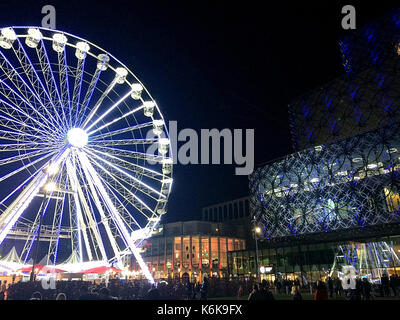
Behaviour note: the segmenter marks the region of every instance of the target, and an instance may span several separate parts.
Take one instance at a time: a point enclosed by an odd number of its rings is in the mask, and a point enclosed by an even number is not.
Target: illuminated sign
[[[261,274],[270,273],[272,271],[273,267],[273,265],[261,265],[259,268]]]

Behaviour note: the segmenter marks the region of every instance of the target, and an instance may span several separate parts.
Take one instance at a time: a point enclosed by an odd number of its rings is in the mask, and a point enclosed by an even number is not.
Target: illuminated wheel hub
[[[72,146],[80,148],[85,146],[87,144],[88,140],[88,136],[86,132],[82,129],[80,128],[73,128],[69,130],[67,136],[68,141]]]

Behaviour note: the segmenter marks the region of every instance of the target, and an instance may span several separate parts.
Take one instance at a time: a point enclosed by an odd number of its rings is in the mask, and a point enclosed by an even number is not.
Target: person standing
[[[237,299],[240,300],[240,299],[243,294],[243,289],[242,285],[240,285],[237,292]]]
[[[335,278],[334,283],[336,297],[343,295],[342,294],[342,283],[339,278]]]
[[[372,287],[370,283],[367,278],[363,278],[362,283],[362,289],[363,299],[366,300],[371,300],[371,291]]]
[[[145,300],[158,300],[160,299],[160,295],[158,290],[155,284],[152,284],[151,288],[148,291],[145,298],[147,299]]]
[[[248,298],[249,301],[258,300],[263,300],[261,299],[261,295],[260,293],[258,284],[254,284],[253,286],[253,290],[250,294]]]
[[[325,284],[324,285],[323,281],[318,281],[317,284],[315,292],[315,300],[328,300],[328,291]]]
[[[389,279],[386,273],[382,275],[381,278],[382,295],[385,296],[390,296],[389,287]]]
[[[389,285],[393,292],[393,294],[396,298],[397,294],[397,276],[398,275],[394,274],[390,276],[389,281]]]
[[[331,277],[328,277],[328,282],[327,280],[329,293],[329,298],[333,298],[334,288],[334,283]]]
[[[261,284],[260,294],[261,300],[275,300],[273,295],[269,289],[269,283],[264,279]]]
[[[201,300],[207,300],[208,289],[209,285],[208,280],[206,276],[205,274],[202,285],[201,286],[200,292],[201,296]]]
[[[293,286],[292,288],[292,292],[291,292],[293,300],[295,301],[299,301],[303,300],[302,297],[302,296],[298,287],[299,286]]]

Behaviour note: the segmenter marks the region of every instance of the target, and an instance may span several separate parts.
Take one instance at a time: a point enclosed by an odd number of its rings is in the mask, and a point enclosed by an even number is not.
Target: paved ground
[[[287,295],[281,294],[282,295],[276,294],[278,295],[274,295],[275,299],[278,300],[292,300],[292,296],[291,295]],[[391,296],[393,297],[376,297],[375,300],[400,300],[400,297],[395,297]],[[237,297],[221,297],[219,298],[211,298],[208,300],[237,300]],[[302,294],[303,300],[314,300],[314,295],[308,294]],[[329,300],[345,300],[343,296],[335,297],[335,295],[332,299],[330,298]],[[241,300],[247,300],[249,296],[244,296],[239,299]]]

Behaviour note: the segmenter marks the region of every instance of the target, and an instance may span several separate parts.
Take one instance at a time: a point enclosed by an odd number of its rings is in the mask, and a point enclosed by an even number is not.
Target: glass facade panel
[[[175,237],[174,240],[174,269],[177,269],[181,267],[182,250],[181,245],[181,237]]]
[[[191,251],[190,248],[190,237],[183,237],[182,253],[183,261],[183,268],[189,268]]]
[[[220,238],[220,268],[226,268],[227,266],[227,238]]]
[[[228,238],[228,251],[234,251],[234,242],[232,238]]]
[[[192,239],[192,268],[199,268],[200,255],[199,246],[199,236],[193,236]]]
[[[201,256],[202,264],[202,268],[208,268],[210,263],[209,250],[209,237],[202,237],[201,240],[202,249]]]
[[[218,238],[216,237],[211,237],[211,254],[212,268],[215,269],[219,267],[218,247]]]

